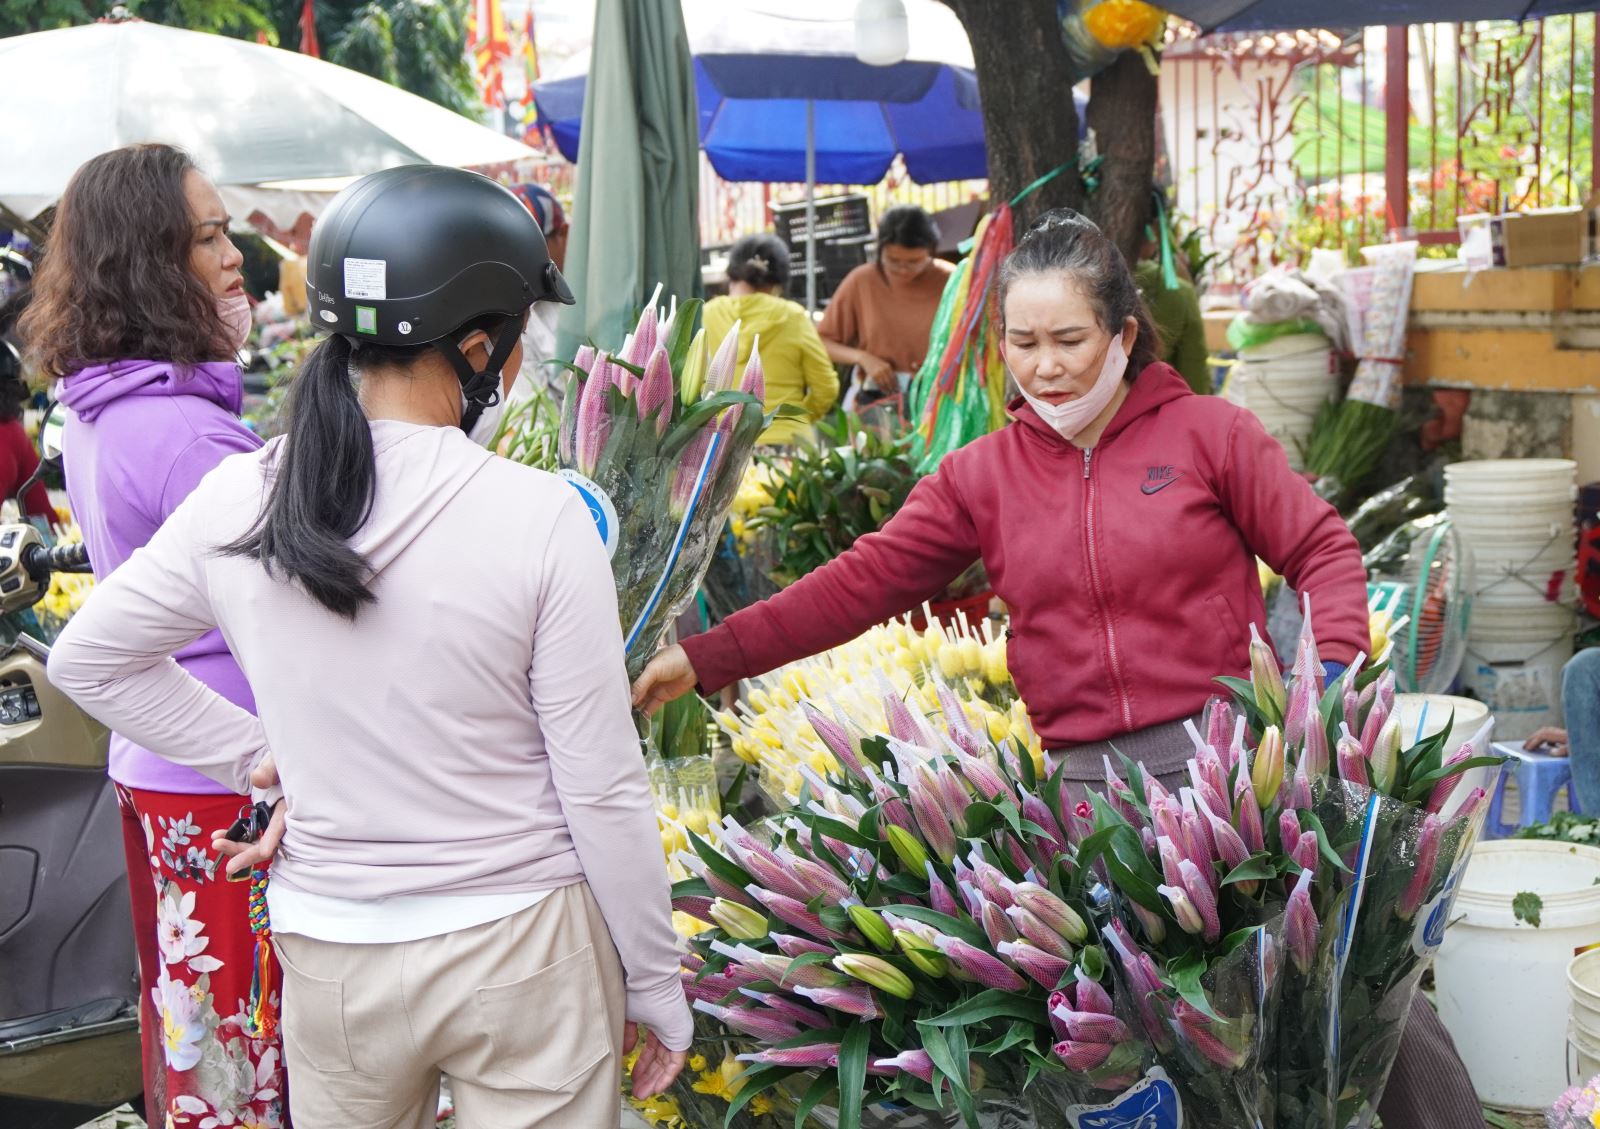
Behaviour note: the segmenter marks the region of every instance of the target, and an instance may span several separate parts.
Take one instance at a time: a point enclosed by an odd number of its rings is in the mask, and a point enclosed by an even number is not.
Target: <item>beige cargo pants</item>
[[[442,1072],[450,1077],[460,1129],[614,1129],[620,1122],[620,1048],[624,1016],[624,982],[619,960],[589,887],[581,883],[554,891],[536,906],[499,921],[439,936],[394,944],[341,944],[288,935],[275,938],[283,970],[283,1037],[293,1123],[300,1129],[432,1129]]]

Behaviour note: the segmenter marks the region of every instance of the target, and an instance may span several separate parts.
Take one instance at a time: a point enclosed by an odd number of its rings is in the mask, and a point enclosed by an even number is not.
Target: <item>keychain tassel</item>
[[[273,957],[270,922],[266,896],[268,872],[264,867],[252,870],[248,903],[250,928],[256,937],[250,993],[246,1008],[249,1028],[247,1032],[253,1039],[270,1040],[275,1037],[278,1025],[278,1015],[271,999],[273,991]]]

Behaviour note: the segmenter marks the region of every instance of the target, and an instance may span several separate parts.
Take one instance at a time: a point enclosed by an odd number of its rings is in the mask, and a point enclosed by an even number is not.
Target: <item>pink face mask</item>
[[[1030,395],[1025,389],[1021,390],[1023,397],[1043,420],[1069,441],[1096,419],[1110,402],[1127,368],[1129,360],[1120,333],[1113,335],[1101,370],[1093,386],[1085,393],[1077,398],[1061,404],[1053,404]]]
[[[227,344],[231,352],[236,354],[242,349],[248,340],[253,325],[253,321],[249,297],[242,291],[236,294],[230,294],[217,300],[218,313],[228,333]]]

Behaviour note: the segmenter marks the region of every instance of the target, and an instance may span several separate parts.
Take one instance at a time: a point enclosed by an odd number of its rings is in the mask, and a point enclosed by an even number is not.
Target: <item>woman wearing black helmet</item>
[[[351,1129],[431,1125],[440,1072],[449,1073],[462,1126],[616,1126],[620,1054],[639,1023],[650,1030],[634,1079],[636,1093],[657,1093],[677,1074],[693,1031],[678,975],[664,864],[631,718],[610,568],[580,497],[557,478],[493,457],[463,434],[515,378],[522,321],[536,300],[572,301],[534,220],[512,194],[474,173],[417,165],[370,175],[343,191],[317,223],[307,284],[312,318],[332,333],[294,384],[288,434],[254,455],[227,460],[79,613],[55,650],[51,677],[99,717],[160,753],[239,788],[270,751],[286,791],[287,829],[268,890],[274,937],[284,967],[283,1026],[297,1123]],[[259,722],[198,685],[166,656],[213,624],[222,628],[256,690]]]

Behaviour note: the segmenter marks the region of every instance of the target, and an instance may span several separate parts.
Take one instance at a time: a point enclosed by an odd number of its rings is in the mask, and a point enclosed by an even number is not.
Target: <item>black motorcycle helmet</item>
[[[523,314],[538,300],[573,304],[574,296],[550,257],[538,222],[511,192],[480,174],[443,166],[408,165],[366,175],[340,192],[315,224],[310,244],[306,280],[310,318],[318,329],[341,335],[356,344],[368,342],[391,346],[432,345],[452,363],[468,403],[460,426],[469,430],[483,409],[497,403],[500,391],[499,372],[517,343]],[[493,314],[504,315],[486,371],[474,371],[452,336],[471,321]]]

